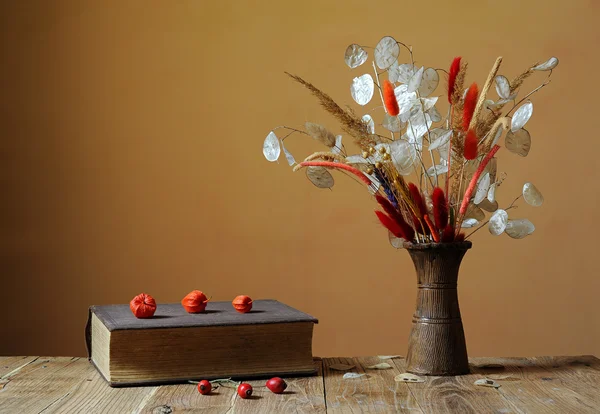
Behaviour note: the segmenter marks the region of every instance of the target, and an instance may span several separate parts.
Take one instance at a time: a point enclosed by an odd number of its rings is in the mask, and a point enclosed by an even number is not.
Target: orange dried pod
[[[193,290],[182,299],[181,303],[185,310],[189,313],[200,313],[205,311],[207,304],[209,300],[205,294],[201,291],[197,290]]]
[[[252,300],[249,296],[243,295],[238,295],[232,302],[233,307],[239,312],[241,313],[245,313],[249,312],[252,308]]]
[[[130,308],[133,314],[138,318],[150,318],[154,315],[157,306],[154,298],[148,294],[142,293],[133,298],[130,302]]]

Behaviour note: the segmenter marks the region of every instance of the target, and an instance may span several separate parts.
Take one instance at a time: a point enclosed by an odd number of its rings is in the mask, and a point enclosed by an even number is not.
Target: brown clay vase
[[[461,375],[469,373],[469,369],[465,338],[458,301],[457,282],[460,264],[467,250],[473,246],[469,241],[457,243],[429,244],[418,244],[406,243],[405,245],[414,263],[417,275],[418,288],[416,310],[413,317],[407,356],[407,371],[419,375]]]

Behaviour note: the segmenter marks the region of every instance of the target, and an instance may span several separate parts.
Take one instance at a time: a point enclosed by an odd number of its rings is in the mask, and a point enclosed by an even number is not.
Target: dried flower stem
[[[293,134],[295,132],[310,136],[307,132],[294,128],[282,125],[282,126],[275,127],[272,131],[274,131],[278,129],[286,129],[292,131]],[[285,136],[286,137],[281,138],[282,141],[290,135],[291,135],[291,133]]]
[[[476,186],[479,179],[485,168],[489,162],[500,148],[498,145],[495,145],[481,162],[477,170],[473,176],[469,185],[466,191],[461,204],[459,212],[459,219],[457,220],[458,228],[460,228],[462,222],[470,201],[471,196]]]
[[[521,86],[525,79],[527,79],[533,72],[530,68],[525,71],[512,80],[509,85],[510,85],[510,90],[509,94],[511,95]],[[531,66],[535,68],[536,65]]]
[[[346,162],[345,158],[341,155],[330,152],[315,152],[304,159],[304,162],[307,162],[312,161],[316,159],[322,159],[326,161],[337,161],[345,164]]]
[[[343,131],[354,137],[358,146],[364,150],[368,150],[368,148],[377,144],[377,139],[378,135],[369,133],[367,125],[351,113],[341,108],[331,97],[300,77],[286,72],[288,76],[308,89],[313,95],[319,99],[322,107],[339,121],[342,125]]]
[[[436,243],[440,243],[440,237],[437,230],[434,225],[431,221],[430,217],[426,214],[424,217],[424,220],[429,228],[433,239]]]
[[[325,161],[311,161],[309,162],[303,162],[294,167],[293,170],[294,172],[304,167],[314,166],[321,167],[331,168],[344,170],[349,172],[353,174],[357,177],[363,182],[369,186],[372,184],[371,180],[366,176],[359,170],[347,164]]]
[[[502,57],[498,57],[493,65],[492,69],[489,73],[485,83],[481,91],[479,99],[476,106],[472,117],[469,125],[469,129],[474,128],[477,122],[481,112],[484,106],[487,94],[490,88],[499,69],[500,65],[502,61]]]
[[[451,172],[452,145],[452,136],[455,134],[453,130],[448,143],[448,155],[447,162],[448,172],[446,173],[445,188],[445,192],[446,198],[448,203],[450,203],[449,184]],[[449,120],[453,117],[454,105],[451,105],[449,111]]]
[[[524,97],[519,101],[515,103],[513,107],[507,112],[506,116],[507,116],[520,104],[532,95],[540,90],[551,82],[550,78],[551,74],[552,73],[550,73],[545,81],[539,86],[533,90]]]
[[[376,80],[376,84],[378,88],[380,97],[385,111],[387,112],[387,111],[384,98],[383,95],[381,85],[380,87],[379,75],[376,68],[374,60],[372,63],[375,75]]]
[[[495,139],[496,134],[500,127],[504,128],[506,130],[509,126],[509,120],[507,117],[503,117],[496,120],[496,121],[486,136],[483,137],[478,144],[479,145],[486,144],[483,147],[483,152],[487,152],[491,146],[492,141]]]

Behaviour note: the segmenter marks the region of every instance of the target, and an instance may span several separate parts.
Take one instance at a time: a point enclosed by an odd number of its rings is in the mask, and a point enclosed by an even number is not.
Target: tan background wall
[[[530,156],[524,160],[503,150],[499,155],[500,170],[510,173],[498,196],[503,205],[509,203],[526,180],[534,181],[547,199],[542,209],[520,208],[513,217],[529,217],[538,227],[533,237],[517,241],[480,232],[464,263],[460,283],[460,297],[471,355],[600,354],[599,280],[597,268],[598,204],[598,88],[600,3],[593,1],[446,1],[430,2],[302,1],[293,2],[141,1],[41,1],[3,2],[0,7],[1,181],[2,185],[1,220],[0,354],[84,355],[83,328],[89,304],[122,303],[144,290],[161,302],[176,302],[191,289],[201,289],[221,301],[243,293],[256,298],[276,298],[321,318],[314,337],[316,355],[405,354],[415,294],[415,277],[407,253],[390,248],[385,232],[374,222],[374,202],[357,184],[338,174],[334,192],[314,188],[302,174],[293,174],[285,164],[266,163],[261,153],[262,141],[271,128],[282,124],[297,126],[308,120],[340,130],[307,93],[282,75],[285,70],[297,73],[326,90],[342,104],[352,104],[348,84],[365,69],[350,71],[341,59],[346,46],[354,42],[374,46],[387,33],[415,47],[416,59],[423,64],[446,68],[456,54],[470,61],[470,80],[482,83],[497,54],[505,57],[504,72],[510,79],[531,63],[556,55],[562,60],[550,86],[534,98],[535,112],[528,128],[534,140]],[[287,142],[298,159],[320,146],[300,136]],[[533,89],[544,75],[525,85]]]

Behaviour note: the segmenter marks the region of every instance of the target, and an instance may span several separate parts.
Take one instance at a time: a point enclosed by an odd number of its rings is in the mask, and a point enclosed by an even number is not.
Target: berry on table
[[[197,388],[199,393],[203,395],[206,395],[210,393],[212,389],[212,387],[211,383],[207,380],[203,380],[199,382]]]
[[[244,399],[248,398],[252,395],[253,389],[251,385],[247,383],[242,383],[237,387],[237,392],[240,397]]]
[[[287,387],[287,383],[282,379],[278,377],[276,377],[269,379],[266,383],[266,387],[271,391],[276,394],[280,394],[284,392],[284,391]]]

